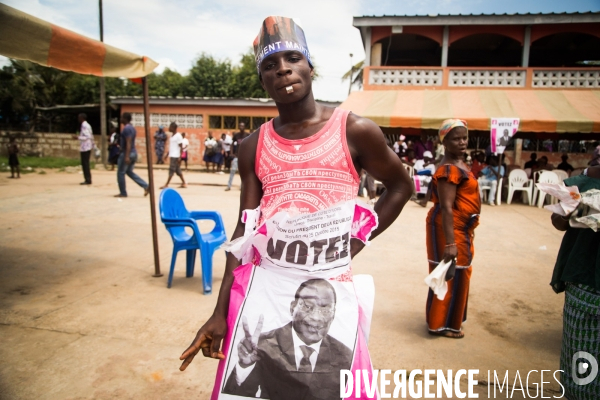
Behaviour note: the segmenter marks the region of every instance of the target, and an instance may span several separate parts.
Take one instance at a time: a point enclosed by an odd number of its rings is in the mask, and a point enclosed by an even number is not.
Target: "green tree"
[[[179,72],[168,69],[170,68],[166,68],[161,74],[151,73],[148,77],[149,94],[152,96],[160,96],[173,97],[182,96],[184,91],[183,91],[185,79]]]
[[[233,83],[231,91],[231,97],[256,98],[267,98],[269,97],[267,93],[262,87],[257,71],[253,50],[250,48],[248,52],[242,54],[240,64],[233,67]]]
[[[229,97],[232,91],[233,73],[230,61],[228,60],[220,61],[205,53],[202,53],[195,62],[189,73],[184,79],[183,96],[210,97]]]

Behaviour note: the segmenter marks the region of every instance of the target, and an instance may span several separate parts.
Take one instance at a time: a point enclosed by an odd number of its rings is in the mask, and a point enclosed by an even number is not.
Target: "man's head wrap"
[[[447,119],[442,122],[441,128],[440,126],[439,133],[440,141],[443,141],[445,137],[453,128],[460,127],[464,127],[467,131],[468,132],[467,122],[463,120],[457,119]]]
[[[258,34],[253,43],[256,64],[258,71],[263,60],[268,56],[277,52],[295,50],[303,54],[307,59],[311,67],[313,66],[306,42],[305,36],[298,20],[279,16],[269,16],[264,21]]]

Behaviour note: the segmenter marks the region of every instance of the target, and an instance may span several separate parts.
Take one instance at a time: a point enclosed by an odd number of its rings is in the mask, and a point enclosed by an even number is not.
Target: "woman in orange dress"
[[[429,211],[426,221],[426,231],[429,272],[431,273],[441,261],[457,260],[454,277],[447,281],[448,287],[444,300],[439,300],[430,288],[426,308],[426,318],[430,334],[454,338],[463,338],[462,323],[466,320],[469,286],[472,269],[471,263],[474,255],[474,230],[478,225],[481,204],[477,179],[470,171],[464,160],[468,139],[467,122],[457,119],[450,119],[444,121],[439,131],[440,139],[445,148],[445,154],[432,180],[433,189],[432,198],[434,205]]]

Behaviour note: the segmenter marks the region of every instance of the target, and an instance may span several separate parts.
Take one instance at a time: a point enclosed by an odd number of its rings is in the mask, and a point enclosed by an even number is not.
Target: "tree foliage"
[[[98,77],[67,72],[43,66],[27,61],[11,60],[9,65],[0,69],[0,122],[5,123],[29,121],[28,126],[32,129],[39,109],[59,105],[99,104],[100,93]],[[167,67],[161,74],[152,73],[148,76],[149,96],[162,96],[174,98],[179,96],[200,97],[267,98],[268,94],[262,87],[257,73],[253,51],[250,47],[247,52],[241,55],[239,62],[233,66],[230,60],[219,60],[206,53],[202,53],[193,63],[188,73],[184,75]],[[112,78],[104,78],[108,103],[111,96],[142,96],[142,87],[126,79]]]

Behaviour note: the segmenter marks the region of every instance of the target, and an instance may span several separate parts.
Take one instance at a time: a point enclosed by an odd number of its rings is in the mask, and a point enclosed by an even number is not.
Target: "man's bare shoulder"
[[[247,152],[249,148],[250,149],[256,149],[260,134],[260,128],[255,130],[255,131],[251,133],[241,142],[240,147],[240,152]]]
[[[382,133],[380,127],[371,120],[367,118],[362,117],[350,112],[347,119],[346,128],[347,134],[354,136],[355,135],[381,135]]]

